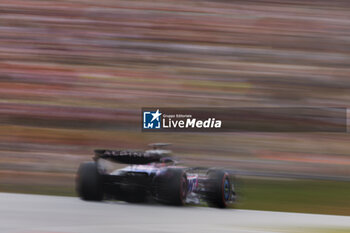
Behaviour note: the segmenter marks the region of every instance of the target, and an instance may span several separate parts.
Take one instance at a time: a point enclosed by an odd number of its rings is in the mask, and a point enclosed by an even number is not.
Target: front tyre
[[[207,202],[209,206],[221,208],[226,208],[231,199],[232,193],[231,182],[228,173],[224,171],[220,170],[213,170],[208,172],[207,196]]]
[[[96,162],[82,162],[78,170],[76,182],[76,186],[77,192],[80,198],[84,200],[93,201],[101,201],[103,198],[103,192],[102,188],[103,188],[101,175],[98,170]]]

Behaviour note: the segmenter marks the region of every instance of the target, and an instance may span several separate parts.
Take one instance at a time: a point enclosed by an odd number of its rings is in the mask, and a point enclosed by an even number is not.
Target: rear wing
[[[114,162],[128,164],[146,164],[154,162],[160,162],[163,157],[165,157],[164,155],[157,153],[151,153],[147,151],[146,152],[140,151],[117,150],[112,150],[99,149],[95,150],[94,149],[95,155],[94,160],[96,161],[99,159],[105,159]]]

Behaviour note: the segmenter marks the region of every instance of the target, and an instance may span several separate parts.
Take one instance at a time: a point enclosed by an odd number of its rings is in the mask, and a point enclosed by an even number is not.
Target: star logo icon
[[[156,112],[151,114],[152,116],[152,118],[151,122],[153,122],[155,120],[159,121],[159,117],[163,114],[159,112],[159,110],[158,108]]]
[[[158,108],[156,111],[142,110],[143,112],[143,129],[161,129],[161,118],[162,114]]]

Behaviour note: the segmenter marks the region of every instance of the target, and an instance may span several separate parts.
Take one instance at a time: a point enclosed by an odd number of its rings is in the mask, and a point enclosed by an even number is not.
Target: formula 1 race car
[[[214,168],[210,169],[196,167],[190,168],[179,166],[176,160],[170,156],[171,151],[162,149],[166,144],[157,144],[151,144],[153,149],[144,151],[114,150],[95,150],[95,154],[94,161],[82,163],[79,168],[76,181],[77,187],[77,191],[81,199],[92,201],[101,201],[108,198],[130,202],[143,202],[147,200],[154,200],[161,203],[171,205],[183,205],[188,203],[199,204],[204,201],[210,206],[215,207],[224,208],[236,200],[236,195],[233,182],[233,176],[224,170]],[[127,167],[107,172],[106,165],[106,161],[127,164]]]

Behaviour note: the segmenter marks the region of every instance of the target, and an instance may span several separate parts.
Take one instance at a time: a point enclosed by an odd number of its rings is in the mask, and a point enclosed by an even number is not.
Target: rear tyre
[[[102,182],[102,178],[99,172],[98,171],[97,164],[94,162],[83,162],[80,166],[78,170],[76,182],[77,192],[80,198],[84,200],[93,201],[101,201],[103,198]]]
[[[230,201],[232,193],[231,186],[231,182],[228,173],[221,170],[213,170],[208,172],[207,197],[207,202],[209,206],[220,208],[225,208],[229,205],[228,204]]]
[[[154,189],[153,191],[153,195],[156,200],[164,204],[180,206],[184,205],[186,200],[187,194],[187,183],[188,185],[187,178],[186,174],[183,169],[169,168],[165,173],[154,177],[153,184]]]

